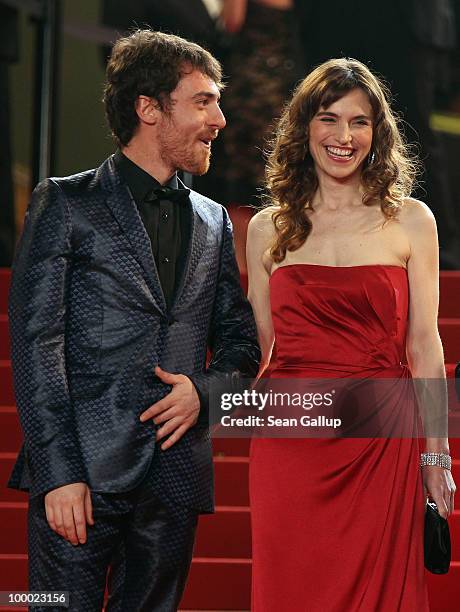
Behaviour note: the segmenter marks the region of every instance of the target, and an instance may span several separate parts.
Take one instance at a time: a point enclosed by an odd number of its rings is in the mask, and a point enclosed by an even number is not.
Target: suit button
[[[167,257],[163,257],[162,259],[162,263],[168,264],[170,261],[171,260]]]

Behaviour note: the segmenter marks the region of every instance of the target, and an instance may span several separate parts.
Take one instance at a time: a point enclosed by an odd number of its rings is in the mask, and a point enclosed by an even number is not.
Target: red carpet
[[[250,610],[251,551],[247,480],[248,470],[248,440],[216,440],[214,444],[217,511],[215,515],[201,517],[190,579],[182,604],[182,610]],[[5,489],[5,483],[21,441],[21,434],[14,406],[8,343],[6,310],[9,279],[9,271],[0,269],[0,530],[0,590],[23,590],[27,589],[26,524],[27,495]],[[444,345],[449,376],[453,376],[454,364],[460,360],[460,272],[442,272],[441,280],[440,330]],[[432,612],[457,612],[460,596],[460,492],[455,513],[450,522],[453,545],[453,562],[449,574],[442,576],[427,574]],[[452,455],[457,458],[454,462],[454,478],[460,484],[460,439],[451,440]],[[460,420],[460,404],[456,406]]]

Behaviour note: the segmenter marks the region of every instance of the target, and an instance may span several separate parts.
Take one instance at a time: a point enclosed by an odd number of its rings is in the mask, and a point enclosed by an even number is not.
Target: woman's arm
[[[406,345],[408,363],[415,382],[418,399],[426,434],[426,452],[449,453],[449,447],[447,435],[447,423],[448,405],[443,350],[437,324],[439,297],[439,265],[437,232],[434,216],[427,206],[421,202],[408,199],[401,213],[401,222],[409,241],[410,253],[408,264],[408,273],[410,294],[409,321]],[[452,512],[455,487],[450,471],[437,466],[426,466],[422,468],[424,484],[444,517]]]
[[[267,254],[274,237],[274,228],[272,218],[273,208],[267,208],[256,214],[251,220],[248,227],[247,245],[246,249],[248,276],[248,298],[252,306],[256,322],[260,347],[262,354],[259,377],[269,365],[274,343],[274,333],[271,313],[269,285],[271,263]]]

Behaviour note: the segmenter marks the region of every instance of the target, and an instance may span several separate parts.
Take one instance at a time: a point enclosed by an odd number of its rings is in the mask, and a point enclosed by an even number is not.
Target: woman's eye
[[[325,122],[330,123],[334,121],[335,120],[331,117],[321,117],[320,120],[321,122]]]

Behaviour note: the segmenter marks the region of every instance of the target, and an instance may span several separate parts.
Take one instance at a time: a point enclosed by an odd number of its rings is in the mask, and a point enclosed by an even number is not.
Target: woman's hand
[[[436,466],[422,466],[422,478],[425,490],[436,504],[440,515],[445,519],[452,514],[454,509],[454,498],[456,487],[450,470]]]

